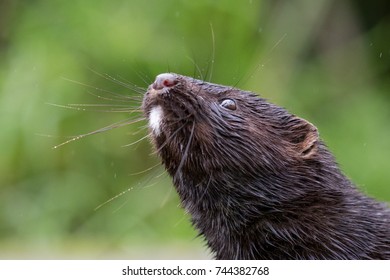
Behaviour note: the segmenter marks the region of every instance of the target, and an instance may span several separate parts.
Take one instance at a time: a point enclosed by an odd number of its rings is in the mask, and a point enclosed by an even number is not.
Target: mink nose
[[[170,73],[164,73],[157,76],[153,84],[152,83],[152,88],[156,90],[160,90],[164,88],[169,88],[175,86],[178,82],[175,75]]]

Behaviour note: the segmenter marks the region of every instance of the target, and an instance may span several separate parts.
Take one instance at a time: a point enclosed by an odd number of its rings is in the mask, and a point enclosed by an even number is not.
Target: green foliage
[[[145,88],[157,74],[169,71],[203,78],[257,92],[317,125],[321,135],[335,155],[345,173],[367,193],[381,200],[390,201],[390,155],[389,44],[385,35],[390,20],[380,20],[369,26],[364,25],[364,13],[358,14],[352,1],[278,1],[197,1],[106,1],[52,1],[47,0],[25,1],[8,1],[0,5],[0,215],[0,258],[58,258],[63,257],[84,258],[131,257],[137,258],[174,257],[208,257],[200,239],[192,240],[196,235],[179,203],[169,178],[162,168],[147,139],[134,143],[146,135],[145,121],[75,141],[55,149],[51,148],[65,141],[71,136],[93,131],[137,114],[105,112],[119,105],[138,107],[143,96],[106,78],[103,74]],[[76,107],[87,110],[76,110],[51,106],[51,104],[112,104],[107,107]],[[137,97],[138,101],[117,102],[107,90],[125,96]],[[125,191],[122,195],[101,206],[101,204]]]

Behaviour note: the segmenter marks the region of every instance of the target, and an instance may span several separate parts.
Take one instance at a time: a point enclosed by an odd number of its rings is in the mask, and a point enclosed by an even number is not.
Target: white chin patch
[[[153,108],[152,108],[150,112],[149,119],[149,126],[155,135],[159,135],[161,132],[161,123],[163,116],[163,111],[161,106],[157,106]]]

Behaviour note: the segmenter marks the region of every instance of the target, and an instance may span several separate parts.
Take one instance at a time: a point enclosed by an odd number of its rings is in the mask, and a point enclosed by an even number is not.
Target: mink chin
[[[316,127],[311,123],[288,112],[253,93],[226,86],[214,84],[173,73],[159,74],[144,96],[143,111],[148,120],[152,141],[166,169],[172,178],[183,206],[190,215],[193,225],[205,239],[216,259],[390,259],[390,210],[386,205],[378,202],[362,193],[343,175],[330,152],[320,138]]]

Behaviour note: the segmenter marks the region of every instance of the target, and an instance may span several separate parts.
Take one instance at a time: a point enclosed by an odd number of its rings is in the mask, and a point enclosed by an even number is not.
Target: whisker
[[[41,133],[35,133],[36,136],[44,137],[51,138],[58,138],[61,136],[47,134]]]
[[[193,63],[194,67],[195,67],[193,77],[194,75],[194,79],[196,79],[196,71],[198,71],[199,75],[201,80],[205,80],[204,79],[201,69],[200,69],[198,64],[190,57],[185,57]]]
[[[117,98],[109,97],[111,98],[107,97],[96,94],[88,90],[87,93],[91,95],[100,99],[113,101],[118,102],[122,102],[120,103],[131,101],[135,101],[137,102],[142,101],[142,97],[138,96],[132,97],[134,96],[125,96],[120,94],[110,93],[112,95]]]
[[[147,77],[143,77],[139,71],[135,71],[135,73],[145,84],[147,86],[152,83],[151,78],[146,75],[145,74],[143,75]],[[120,76],[119,76],[121,79],[130,84],[132,83],[130,82],[126,79]]]
[[[129,107],[123,104],[108,104],[98,103],[94,104],[94,103],[89,104],[83,103],[70,103],[72,104],[68,104],[68,106],[79,107],[120,107],[127,108]]]
[[[272,57],[270,56],[281,43],[285,38],[286,38],[287,34],[286,32],[273,46],[266,56],[265,55],[265,59],[267,57],[269,58],[265,61],[262,59],[251,72],[251,73],[248,77],[246,73],[246,75],[247,77],[242,76],[240,77],[232,88],[236,88],[240,82],[241,84],[242,80],[244,83],[246,82],[253,77],[260,67],[264,67],[270,60],[271,62]]]
[[[119,76],[121,79],[126,81],[123,81],[119,80],[114,77],[113,77],[108,74],[104,74],[108,77],[115,83],[124,87],[132,90],[138,93],[143,94],[144,94],[147,89],[136,85],[131,83],[130,82],[124,79]]]
[[[136,130],[131,133],[132,136],[135,136],[139,134],[144,132],[144,130],[145,130],[149,127],[147,126],[143,125],[139,127],[138,126]],[[148,135],[150,135],[149,133]]]
[[[64,105],[52,103],[46,103],[44,104],[61,108],[70,109],[80,111],[104,112],[113,113],[111,112],[120,113],[135,113],[142,112],[142,110],[137,107],[138,108],[132,107],[125,107],[124,105],[120,105],[110,104],[112,105],[104,104],[70,104]],[[121,108],[111,108],[106,110],[96,109],[82,108],[85,107],[113,107],[111,106],[119,107],[123,107]]]
[[[129,144],[124,145],[120,147],[128,147],[136,144],[149,137],[151,135],[147,135]]]
[[[60,144],[53,147],[53,149],[56,149],[69,143],[86,137],[92,135],[108,131],[112,129],[122,127],[141,121],[146,119],[143,116],[142,118],[132,119],[123,120],[119,122],[114,123],[110,125],[85,134],[81,134],[70,139]]]
[[[96,211],[105,205],[120,197],[121,196],[134,189],[134,187],[131,187],[127,189],[118,194],[104,202],[99,205],[93,209],[95,210],[93,211]]]
[[[145,185],[139,188],[141,189],[141,190],[150,188],[154,186],[160,182],[155,181],[157,182],[154,182],[147,185]],[[153,177],[155,178],[151,178],[149,181],[153,179],[157,178],[159,177]]]
[[[142,189],[149,188],[157,184],[158,183],[157,181],[153,183],[149,184],[149,182],[153,179],[157,178],[158,177],[150,176],[150,177],[145,180],[146,181],[138,182],[136,186],[128,188],[125,190],[107,200],[96,207],[95,206],[94,211],[96,211],[109,203],[129,192],[135,189]],[[122,204],[115,210],[113,211],[115,212],[121,209],[127,202],[126,200],[126,202]],[[162,174],[163,174],[166,172],[164,171]],[[143,185],[145,186],[141,186],[141,184]]]
[[[165,196],[160,205],[160,209],[161,208],[166,205],[166,204],[169,200],[169,199],[171,196],[173,188],[171,187]]]
[[[185,212],[183,212],[183,216],[173,225],[174,228],[178,227],[180,224],[181,223],[185,220],[184,219],[188,218],[187,216],[189,215]]]
[[[142,110],[138,105],[137,107],[127,106],[119,104],[66,104],[69,106],[74,108],[83,107],[91,108],[95,107],[99,108],[99,107],[103,108],[106,107],[110,108],[106,110],[94,110],[92,111],[103,112],[130,112],[128,113],[142,112]]]
[[[81,85],[88,88],[91,88],[97,91],[107,93],[116,97],[120,99],[123,101],[133,100],[135,98],[133,97],[124,95],[113,92],[109,90],[104,89],[94,86],[90,85],[77,81],[67,78],[63,77],[61,78],[63,79],[70,82]],[[90,91],[89,93],[91,94]],[[141,92],[136,92],[139,93]]]
[[[103,74],[96,71],[90,68],[88,68],[90,71],[99,76],[105,79],[113,82],[119,85],[134,91],[137,93],[143,94],[146,90],[146,88],[143,88],[129,83],[125,83],[108,74]]]
[[[167,172],[165,169],[163,172],[158,175],[157,174],[155,178],[159,178],[162,177],[162,176],[167,174]]]
[[[129,174],[129,176],[134,176],[146,173],[152,170],[158,166],[162,165],[159,163],[142,171],[134,173]]]
[[[117,207],[114,211],[113,209],[112,214],[116,213],[117,212],[121,209],[127,204],[129,200],[124,201],[119,207]]]
[[[211,64],[210,62],[205,76],[207,79],[208,71],[210,74],[208,78],[208,81],[211,82],[213,73],[213,70],[215,58],[215,36],[213,26],[211,22],[210,23],[211,34],[212,42],[212,51]]]
[[[86,111],[86,109],[85,108],[81,108],[73,107],[68,105],[64,105],[52,103],[47,102],[44,104],[48,105],[61,108],[76,110],[82,111]]]

